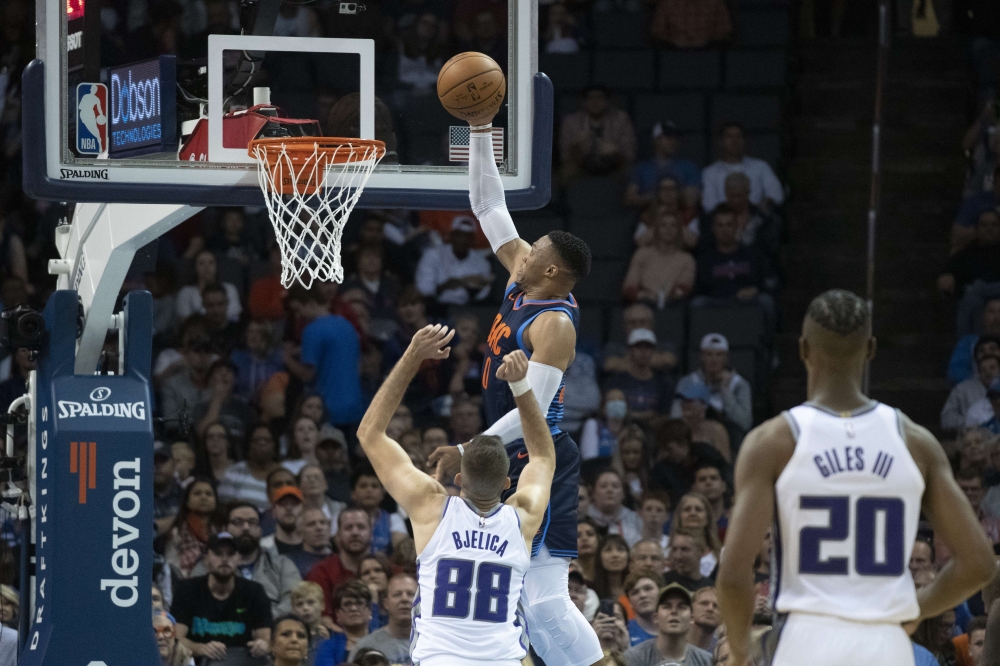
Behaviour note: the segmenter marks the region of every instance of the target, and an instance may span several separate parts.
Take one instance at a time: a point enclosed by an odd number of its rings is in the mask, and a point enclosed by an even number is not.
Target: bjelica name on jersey
[[[504,540],[501,545],[500,541],[501,537],[493,534],[476,530],[465,530],[464,539],[458,531],[452,531],[452,537],[457,550],[465,548],[470,548],[490,551],[502,557],[507,549],[508,541]]]

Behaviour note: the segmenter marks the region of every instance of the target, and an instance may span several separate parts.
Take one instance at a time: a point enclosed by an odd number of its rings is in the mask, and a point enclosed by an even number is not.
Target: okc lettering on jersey
[[[499,356],[501,352],[500,345],[500,340],[510,337],[511,331],[509,326],[503,323],[501,314],[497,314],[491,328],[487,341],[488,346],[494,356]],[[487,389],[489,385],[492,357],[487,357],[484,363],[481,381],[483,389]]]
[[[508,541],[504,540],[502,544],[499,543],[500,537],[491,533],[487,533],[476,530],[465,530],[464,541],[460,532],[452,531],[452,537],[457,549],[472,548],[483,550],[488,550],[495,553],[499,556],[503,556],[508,545]]]
[[[510,327],[503,323],[501,314],[497,314],[491,328],[491,330],[488,336],[487,343],[494,355],[498,355],[501,353],[500,344],[501,339],[509,338],[511,331]]]
[[[863,447],[846,446],[824,450],[822,454],[813,457],[814,462],[824,478],[844,472],[859,472],[865,470],[864,451]]]

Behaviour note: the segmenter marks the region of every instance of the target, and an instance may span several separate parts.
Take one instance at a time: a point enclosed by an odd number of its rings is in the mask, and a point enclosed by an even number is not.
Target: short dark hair
[[[311,640],[311,631],[307,623],[297,615],[292,613],[287,613],[281,615],[274,619],[271,627],[272,633],[272,642],[278,626],[282,623],[288,621],[295,621],[302,625],[305,631],[307,639],[307,645]]]
[[[590,248],[582,239],[568,232],[560,230],[554,230],[547,234],[559,257],[573,278],[574,282],[578,282],[588,275],[591,269],[592,259]]]
[[[691,428],[687,423],[680,419],[665,419],[657,423],[655,427],[655,434],[658,447],[664,447],[668,442],[675,441],[684,442],[691,446],[693,436]]]
[[[227,504],[226,511],[226,516],[227,522],[229,521],[233,512],[234,511],[241,508],[249,508],[255,511],[259,520],[261,516],[261,511],[256,505],[244,500],[235,500]]]
[[[981,485],[985,486],[982,473],[980,470],[974,469],[964,469],[960,468],[955,474],[956,481],[965,481],[978,480]]]
[[[221,368],[227,368],[236,376],[238,376],[238,370],[235,364],[228,358],[224,357],[217,359],[210,365],[206,374],[206,377],[211,377],[215,372],[217,370]]]
[[[217,283],[211,283],[205,286],[201,291],[202,299],[206,295],[212,293],[220,293],[228,298],[228,294],[226,290],[222,284],[215,282]]]
[[[378,479],[378,475],[372,466],[368,464],[363,464],[352,473],[350,486],[351,490],[355,489],[359,482],[364,477],[372,477]],[[381,483],[380,478],[379,481]]]
[[[334,590],[332,600],[332,607],[335,611],[340,609],[343,601],[346,599],[353,599],[362,601],[369,604],[373,603],[371,592],[367,584],[358,579],[353,579],[340,585]]]
[[[711,213],[711,219],[713,222],[721,215],[736,215],[735,209],[726,202],[722,202],[713,209]]]
[[[987,616],[975,616],[970,622],[968,626],[968,633],[971,639],[972,632],[979,630],[985,631],[987,627]]]
[[[356,651],[354,659],[352,663],[357,666],[389,666],[390,662],[386,656],[375,648],[363,647]]]
[[[337,521],[338,531],[342,525],[342,520],[347,514],[352,513],[359,513],[363,514],[367,518],[369,517],[367,512],[362,508],[358,506],[348,506],[340,511],[337,516]],[[370,517],[369,520],[370,523]]]
[[[1000,340],[997,336],[983,335],[978,338],[973,349],[973,358],[977,358],[979,355],[979,351],[981,347],[991,343],[995,344],[1000,348]],[[993,300],[1000,300],[1000,299],[990,299]]]
[[[850,291],[839,289],[831,289],[821,294],[812,300],[807,309],[807,316],[824,328],[843,336],[848,336],[862,329],[866,330],[870,328],[871,322],[870,310],[865,300]]]
[[[479,434],[466,447],[461,461],[462,487],[467,494],[478,499],[487,499],[499,496],[503,490],[509,470],[510,461],[502,440],[496,436]]]
[[[719,462],[708,459],[702,460],[696,464],[693,470],[693,479],[701,469],[715,469],[724,480],[725,478],[724,474],[725,470],[723,464]]]
[[[611,95],[610,89],[606,86],[599,84],[590,84],[584,88],[581,92],[581,97],[586,97],[589,93],[594,92],[599,92],[603,93],[606,97],[610,97]]]
[[[739,129],[746,136],[747,131],[745,126],[741,123],[734,120],[723,122],[719,128],[718,134],[720,137],[724,135],[727,130],[734,128]]]
[[[932,564],[936,562],[936,548],[933,539],[926,536],[918,535],[915,540],[915,542],[923,543],[930,548],[931,556],[931,562]]]
[[[637,504],[637,508],[641,509],[647,501],[657,501],[662,502],[669,513],[672,505],[669,495],[665,491],[651,488],[643,491],[640,496]]]
[[[996,361],[1000,364],[1000,357],[995,354],[983,354],[978,357],[975,360],[977,368],[983,362],[987,360],[992,360]]]

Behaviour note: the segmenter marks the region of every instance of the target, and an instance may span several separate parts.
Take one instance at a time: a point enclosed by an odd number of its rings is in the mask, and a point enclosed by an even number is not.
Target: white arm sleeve
[[[469,187],[471,207],[492,247],[494,253],[505,244],[519,237],[513,221],[506,206],[502,182],[494,157],[491,133],[481,133],[471,132],[470,136]]]
[[[562,381],[563,372],[552,366],[534,362],[529,362],[527,377],[543,415],[547,413],[550,405],[557,392]],[[523,437],[520,416],[516,407],[496,421],[484,434],[500,437],[505,445]]]

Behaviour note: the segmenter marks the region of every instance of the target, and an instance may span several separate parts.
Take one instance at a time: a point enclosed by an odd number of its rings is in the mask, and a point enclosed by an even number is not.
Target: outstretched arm
[[[522,351],[518,350],[507,355],[496,373],[498,379],[508,381],[516,402],[522,424],[524,441],[528,452],[529,459],[519,478],[517,492],[507,501],[522,514],[522,533],[527,541],[531,541],[541,524],[549,501],[550,491],[556,465],[554,445],[548,426],[527,379],[528,359]]]
[[[731,651],[730,664],[744,664],[750,653],[750,635],[754,606],[753,563],[772,520],[775,497],[774,483],[790,457],[795,445],[794,438],[787,423],[782,416],[767,422],[749,433],[743,443],[736,464],[735,495],[730,524],[716,582],[722,619],[726,626]]]
[[[513,281],[517,266],[530,250],[530,245],[519,237],[505,202],[503,186],[494,157],[492,142],[492,125],[488,124],[482,129],[472,129],[470,136],[470,158],[469,165],[470,185],[469,189],[471,206],[494,252],[501,263],[510,273]]]
[[[526,330],[524,340],[533,354],[528,365],[527,378],[531,385],[534,398],[542,413],[546,413],[562,382],[563,375],[575,356],[576,332],[571,320],[563,313],[553,311],[541,313]],[[458,470],[461,458],[455,446],[442,446],[434,450],[428,458],[428,464],[436,469],[436,477],[442,482],[453,477]],[[518,409],[514,409],[501,417],[483,433],[498,436],[506,444],[523,437],[522,416]]]
[[[924,473],[926,485],[923,498],[923,512],[929,519],[933,528],[953,552],[952,558],[939,572],[933,581],[919,590],[920,619],[935,617],[961,603],[989,582],[995,572],[995,560],[992,547],[964,494],[955,481],[949,462],[941,446],[931,433],[904,417],[907,444],[915,460]]]
[[[424,360],[447,358],[450,352],[448,345],[455,333],[442,325],[426,326],[414,335],[408,347],[375,396],[358,429],[358,438],[377,475],[390,495],[399,503],[408,514],[418,521],[427,499],[435,495],[445,495],[445,490],[436,480],[416,468],[408,455],[398,443],[386,435],[386,428],[399,405],[407,388]]]

